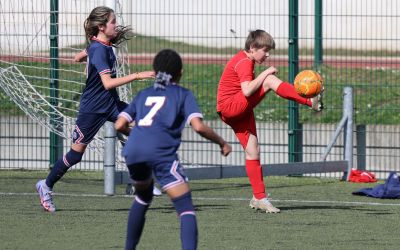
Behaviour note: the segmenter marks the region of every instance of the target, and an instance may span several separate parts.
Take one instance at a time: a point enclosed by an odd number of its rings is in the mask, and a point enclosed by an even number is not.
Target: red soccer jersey
[[[241,91],[241,82],[252,81],[254,78],[254,61],[248,58],[245,52],[241,50],[232,58],[228,62],[223,72],[219,83],[217,95],[217,112],[221,111],[221,105],[227,100],[240,91]]]

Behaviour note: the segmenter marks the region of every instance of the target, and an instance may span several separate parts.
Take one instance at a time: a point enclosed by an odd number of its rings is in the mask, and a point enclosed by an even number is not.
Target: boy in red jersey
[[[321,111],[323,107],[322,102],[322,94],[311,99],[300,97],[290,83],[284,82],[276,76],[277,70],[275,67],[270,67],[262,72],[256,77],[254,75],[254,67],[255,63],[262,64],[269,56],[269,51],[275,48],[275,43],[271,35],[263,30],[250,31],[245,44],[245,49],[238,52],[227,64],[223,72],[218,86],[217,101],[217,111],[223,121],[233,129],[246,154],[246,172],[249,178],[253,193],[253,197],[250,202],[250,207],[262,210],[268,213],[277,213],[281,211],[272,205],[266,196],[265,187],[263,180],[262,168],[260,162],[260,155],[253,109],[260,103],[268,92],[272,90],[281,97],[286,99],[295,101],[301,104],[309,106],[316,111]]]

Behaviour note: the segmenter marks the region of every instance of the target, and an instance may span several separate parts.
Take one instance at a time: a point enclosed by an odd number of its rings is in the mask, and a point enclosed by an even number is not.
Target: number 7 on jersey
[[[141,126],[151,126],[153,122],[153,118],[157,113],[163,105],[165,101],[166,97],[164,96],[150,96],[146,98],[145,106],[153,106],[150,110],[148,114],[143,118],[139,120],[138,125]]]

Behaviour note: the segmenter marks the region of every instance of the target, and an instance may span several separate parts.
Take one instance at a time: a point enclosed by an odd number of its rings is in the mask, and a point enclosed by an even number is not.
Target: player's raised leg
[[[44,209],[49,212],[55,212],[56,208],[54,204],[52,196],[52,192],[54,184],[62,178],[68,170],[72,166],[80,162],[86,148],[86,145],[78,144],[73,144],[69,152],[59,159],[56,162],[45,180],[41,180],[37,182],[36,187],[38,193],[40,198],[40,201]]]
[[[283,81],[274,75],[268,75],[263,83],[263,87],[266,92],[272,90],[278,95],[283,98],[294,101],[300,104],[306,105],[310,107],[315,111],[320,111],[323,109],[322,96],[322,92],[314,98],[306,98],[299,95],[292,84]]]

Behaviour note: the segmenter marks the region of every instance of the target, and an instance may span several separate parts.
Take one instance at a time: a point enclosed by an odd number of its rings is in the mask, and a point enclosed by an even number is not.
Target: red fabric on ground
[[[350,182],[365,183],[373,182],[377,182],[377,180],[374,174],[370,172],[358,170],[353,169],[352,171],[351,169],[349,180]]]

